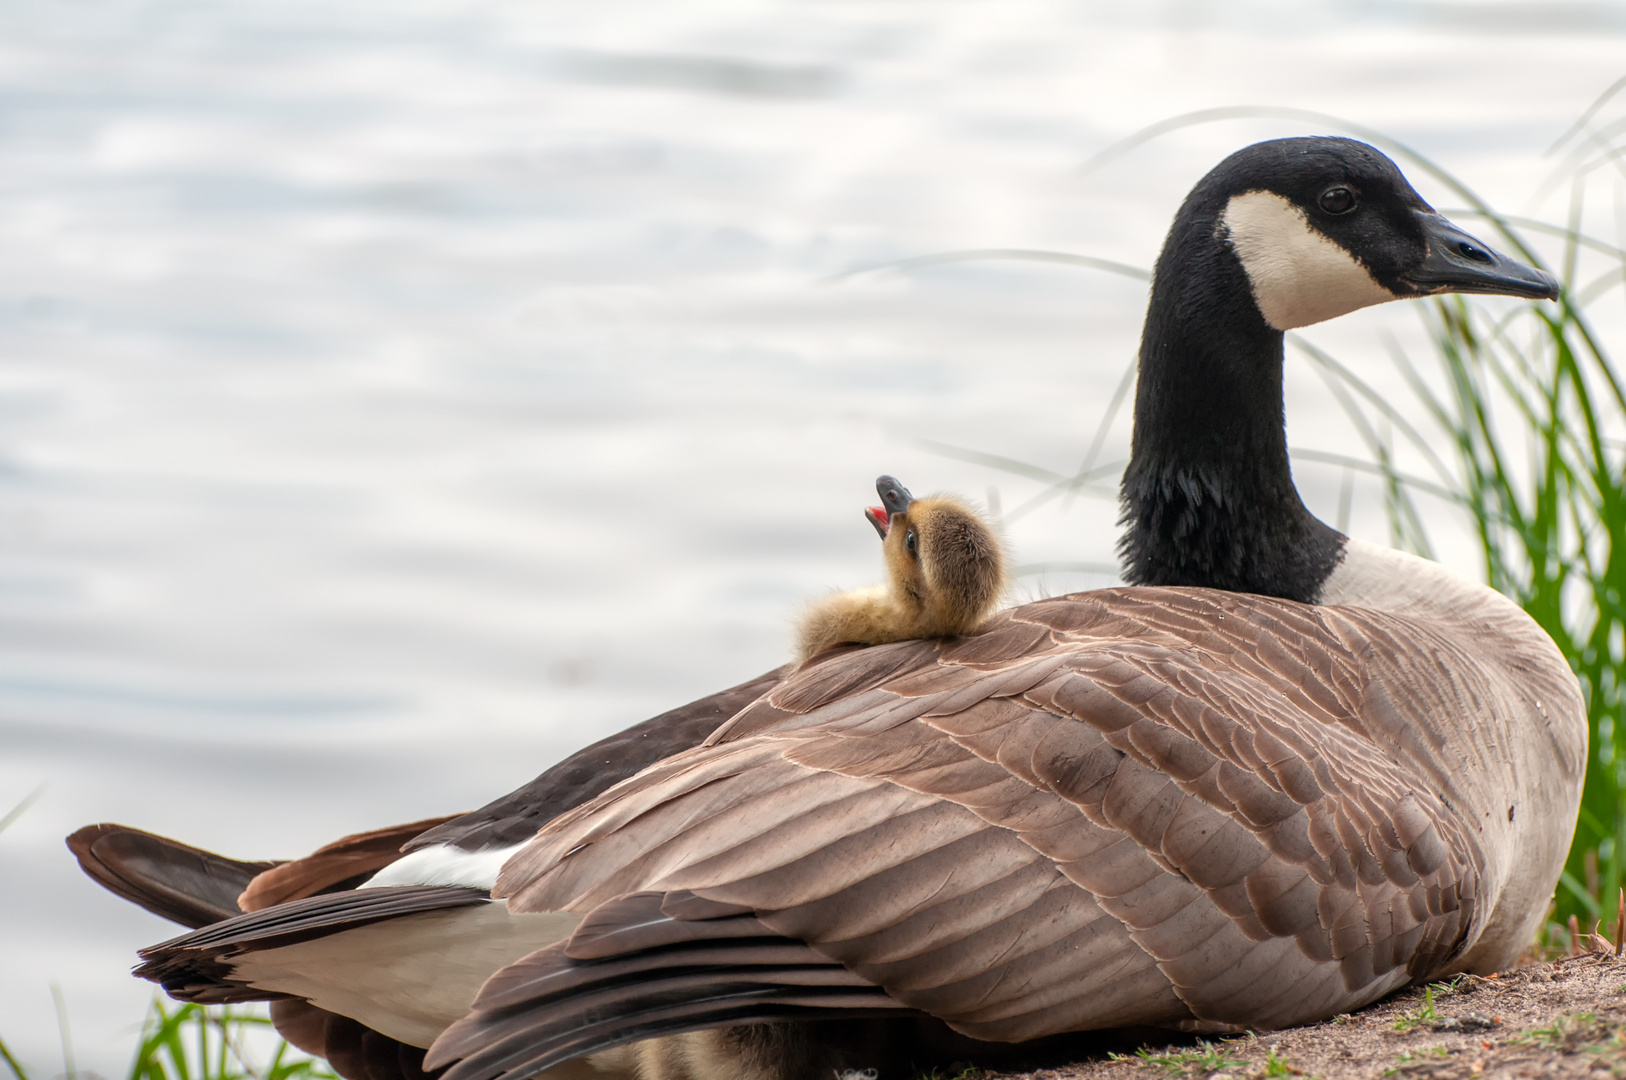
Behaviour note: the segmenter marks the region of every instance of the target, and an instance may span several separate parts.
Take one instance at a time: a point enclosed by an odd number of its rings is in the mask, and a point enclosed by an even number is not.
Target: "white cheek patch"
[[[1316,323],[1368,306],[1400,298],[1379,284],[1344,248],[1311,227],[1303,211],[1281,195],[1265,191],[1253,191],[1231,197],[1221,218],[1222,227],[1247,274],[1255,300],[1268,325],[1283,331]]]

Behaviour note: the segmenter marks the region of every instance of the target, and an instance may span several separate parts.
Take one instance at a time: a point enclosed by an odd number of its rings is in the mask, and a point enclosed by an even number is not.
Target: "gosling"
[[[888,584],[879,587],[840,593],[811,605],[798,625],[798,661],[803,661],[833,646],[847,643],[871,645],[911,639],[945,637],[971,633],[987,619],[1007,588],[1007,561],[1002,545],[987,521],[963,503],[947,495],[916,499],[895,479],[882,475],[875,485],[883,505],[866,509],[865,514],[882,538]]]

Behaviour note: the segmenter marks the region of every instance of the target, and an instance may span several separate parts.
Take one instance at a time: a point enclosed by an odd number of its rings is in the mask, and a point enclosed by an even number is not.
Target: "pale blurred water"
[[[878,472],[1019,508],[1042,484],[930,451],[930,439],[1071,472],[1134,350],[1145,286],[1098,272],[1004,260],[829,280],[851,269],[953,248],[1048,248],[1149,265],[1180,196],[1222,154],[1253,139],[1319,129],[1280,121],[1237,121],[1179,132],[1086,176],[1080,164],[1142,125],[1193,109],[1249,103],[1323,109],[1387,131],[1438,159],[1498,204],[1521,210],[1545,174],[1541,151],[1626,65],[1626,7],[1616,4],[820,2],[555,3],[25,0],[0,8],[0,812],[42,783],[46,794],[0,841],[0,1034],[43,1074],[58,1068],[49,983],[62,984],[81,1065],[116,1074],[148,991],[124,974],[136,948],[173,930],[81,879],[59,838],[82,823],[117,819],[244,857],[294,856],[344,832],[478,805],[598,735],[781,662],[797,603],[826,589],[875,581],[879,549],[859,514]],[[1096,494],[1008,520],[1018,562],[1063,566],[1023,578],[1024,597],[1107,583],[1112,556],[1114,504]],[[1357,314],[1310,336],[1376,372],[1384,332],[1415,338],[1415,313],[1399,308]],[[1289,372],[1295,445],[1355,452],[1353,438],[1306,368]],[[1314,510],[1334,516],[1342,474],[1306,465],[1300,479]],[[1356,487],[1355,531],[1383,537],[1376,497]],[[1129,430],[1120,417],[1100,460],[1122,460]],[[1460,541],[1444,553],[1476,571]]]

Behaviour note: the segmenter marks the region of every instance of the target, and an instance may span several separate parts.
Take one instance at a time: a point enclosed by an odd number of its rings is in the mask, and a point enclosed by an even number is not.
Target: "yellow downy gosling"
[[[881,536],[888,580],[885,586],[836,594],[811,605],[798,624],[798,660],[805,660],[833,646],[846,643],[872,645],[911,639],[954,636],[972,632],[988,618],[1007,587],[1007,562],[1002,544],[989,524],[979,514],[953,497],[942,495],[916,499],[893,477],[881,476],[876,485],[882,504],[864,512]]]

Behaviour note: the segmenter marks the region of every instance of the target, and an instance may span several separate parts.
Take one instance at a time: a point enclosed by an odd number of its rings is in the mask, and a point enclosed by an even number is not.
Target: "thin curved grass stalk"
[[[1572,235],[1569,226],[1557,225],[1526,216],[1503,214],[1501,220],[1524,231],[1552,236],[1556,238],[1572,241],[1581,247],[1618,260],[1626,260],[1626,249],[1588,235]],[[1465,207],[1441,208],[1440,213],[1449,218],[1481,218],[1485,216],[1481,210]]]
[[[1067,507],[1078,486],[1096,473],[1095,464],[1121,408],[1135,384],[1139,358],[1132,358],[1126,365],[1112,396],[1097,426],[1090,445],[1081,464],[1074,474],[1074,484],[1067,489],[1063,497],[1063,510]],[[1022,510],[1032,503],[1023,505]]]
[[[73,1042],[64,998],[60,986],[53,981],[50,986],[58,1027],[64,1070],[65,1080],[77,1080],[78,1073],[73,1046]]]
[[[941,456],[983,465],[1001,471],[1051,484],[1065,483],[1072,479],[1046,468],[1001,455],[959,447],[934,440],[922,438],[915,440],[920,447]]]
[[[1051,560],[1042,562],[1016,565],[1011,570],[1012,575],[1018,577],[1031,576],[1049,573],[1060,573],[1065,572],[1094,574],[1109,577],[1116,577],[1120,572],[1120,568],[1115,564],[1090,561],[1070,560]]]
[[[1126,462],[1119,459],[1070,476],[1005,456],[922,438],[914,441],[923,449],[940,456],[976,464],[1005,473],[1043,482],[1047,485],[1037,494],[1002,516],[1002,521],[1009,522],[1018,519],[1039,506],[1065,493],[1081,492],[1109,499],[1117,499],[1117,487],[1099,488],[1092,483],[1099,479],[1118,476]]]
[[[1373,459],[1361,470],[1373,472],[1382,478],[1385,504],[1391,524],[1391,539],[1394,546],[1425,557],[1432,557],[1432,548],[1420,515],[1410,494],[1410,488],[1449,493],[1449,489],[1418,480],[1404,482],[1394,463],[1390,411],[1386,403],[1378,406],[1385,429],[1380,433],[1348,391],[1353,387],[1371,400],[1379,400],[1367,385],[1329,357],[1305,343],[1296,342],[1304,353],[1317,363],[1317,370],[1328,389],[1357,430]],[[1306,460],[1316,460],[1319,452],[1293,449],[1291,456]],[[1327,462],[1351,467],[1353,460],[1341,455],[1326,455]],[[1402,420],[1406,431],[1413,432],[1412,428]],[[1419,436],[1419,445],[1427,445]]]
[[[1453,489],[1429,481],[1423,477],[1400,471],[1388,464],[1344,454],[1305,448],[1290,448],[1289,453],[1291,459],[1332,465],[1357,473],[1363,473],[1387,482],[1391,481],[1406,489],[1424,492],[1447,502],[1461,503],[1461,494]]]
[[[1504,241],[1527,261],[1545,269],[1538,256],[1510,226],[1505,218],[1457,177],[1422,153],[1380,131],[1332,114],[1292,107],[1276,106],[1230,106],[1193,111],[1146,126],[1095,154],[1080,167],[1079,172],[1086,175],[1154,139],[1182,128],[1235,119],[1284,119],[1327,126],[1354,135],[1414,164],[1455,193],[1492,224]]]
[[[1049,479],[1048,485],[1004,515],[1001,520],[1007,524],[1023,517],[1060,496],[1064,510],[1074,495],[1081,493],[1114,500],[1118,497],[1116,485],[1104,489],[1093,483],[1099,479],[1118,476],[1126,462],[1121,460],[1095,465],[1113,424],[1135,383],[1137,360],[1131,360],[1126,366],[1096,428],[1090,445],[1078,469],[1070,476],[1064,476],[1004,457],[921,439],[920,445],[934,453],[979,464],[1032,479]]]
[[[963,262],[1008,260],[1058,264],[1107,272],[1139,281],[1149,281],[1152,275],[1149,270],[1116,261],[1092,256],[1038,249],[991,248],[957,250],[910,257],[833,274],[818,280],[819,285],[834,285],[856,277],[875,274],[905,275],[915,270]]]
[[[46,784],[41,784],[27,795],[10,810],[0,817],[0,831],[3,831],[14,823],[33,805],[42,797],[46,789]]]
[[[1003,520],[1007,523],[1018,519],[1059,497],[1065,501],[1077,493],[1109,501],[1115,501],[1120,497],[1116,480],[1127,463],[1127,459],[1117,459],[1057,481],[1022,503],[1006,514]],[[1105,479],[1110,479],[1112,483],[1104,485],[1096,482]]]
[[[1387,399],[1335,358],[1296,334],[1288,334],[1287,341],[1314,363],[1323,379],[1327,381],[1329,375],[1364,399],[1390,423],[1399,428],[1413,446],[1423,455],[1435,472],[1441,483],[1449,485],[1454,479],[1452,472],[1435,450],[1433,445],[1402,412],[1393,406]],[[1345,408],[1364,430],[1369,430],[1362,412],[1351,403]],[[1328,381],[1330,391],[1336,385]],[[1342,390],[1332,390],[1336,394],[1342,395]]]
[[[0,1060],[6,1064],[16,1080],[30,1080],[27,1073],[18,1062],[2,1038],[0,1040]]]
[[[1622,76],[1614,82],[1594,99],[1575,122],[1545,151],[1543,156],[1551,156],[1572,139],[1584,132],[1594,116],[1620,92],[1626,89],[1626,76]]]
[[[1621,148],[1611,144],[1610,140],[1626,131],[1626,119],[1618,119],[1600,128],[1593,128],[1585,132],[1585,138],[1568,151],[1538,187],[1532,198],[1537,203],[1571,176],[1587,176],[1601,168],[1612,165],[1618,171],[1622,171]],[[1590,149],[1602,151],[1590,159],[1586,156]]]

